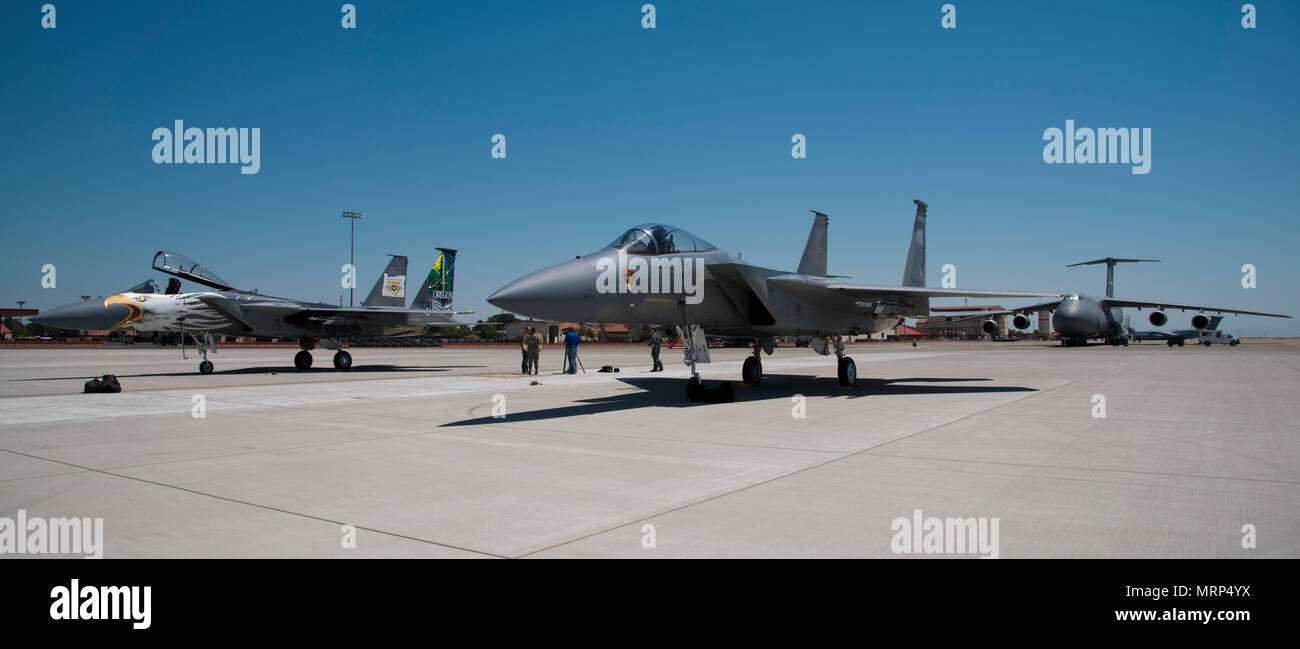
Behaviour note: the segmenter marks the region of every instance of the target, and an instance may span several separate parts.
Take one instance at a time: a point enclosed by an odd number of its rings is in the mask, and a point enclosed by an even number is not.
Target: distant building
[[[930,307],[931,316],[917,319],[916,327],[931,330],[941,338],[978,339],[986,336],[982,328],[985,320],[992,319],[997,323],[996,337],[1005,338],[1010,336],[1010,316],[1006,314],[995,315],[988,318],[973,317],[982,312],[990,312],[1005,311],[1004,307],[996,305],[983,305],[977,306],[943,307]],[[955,321],[964,319],[964,321],[953,323]]]

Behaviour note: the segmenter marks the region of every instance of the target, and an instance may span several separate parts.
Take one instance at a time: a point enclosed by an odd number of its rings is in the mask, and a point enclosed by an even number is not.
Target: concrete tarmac
[[[856,389],[837,388],[834,358],[787,347],[764,359],[765,380],[760,387],[737,387],[735,404],[687,403],[680,351],[664,349],[666,372],[652,373],[647,349],[621,346],[583,346],[584,375],[559,375],[562,349],[547,345],[539,377],[520,376],[518,349],[352,349],[354,371],[333,371],[329,351],[315,350],[316,368],[304,373],[292,368],[293,349],[223,349],[212,357],[218,372],[204,377],[175,349],[0,349],[0,517],[103,517],[106,557],[973,557],[990,552],[898,553],[898,518],[996,518],[999,557],[1300,557],[1300,341],[1249,338],[1236,348],[1152,344],[1066,348],[1038,342],[851,345],[860,378]],[[737,381],[748,349],[713,349],[704,379]],[[80,394],[85,379],[115,373],[124,387],[121,394]],[[605,364],[621,367],[615,375],[594,372]]]

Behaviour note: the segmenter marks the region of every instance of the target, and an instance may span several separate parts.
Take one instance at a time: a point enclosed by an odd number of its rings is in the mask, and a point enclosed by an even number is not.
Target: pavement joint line
[[[985,460],[934,457],[884,453],[867,452],[862,455],[877,457],[885,457],[942,462],[962,463],[1057,470],[1100,472],[1195,479],[1205,479],[1262,483],[1284,485],[1300,485],[1300,481],[1289,480],[1196,474],[1091,467]]]
[[[710,495],[670,507],[658,512],[580,535],[565,541],[515,555],[515,558],[524,558],[600,535],[605,533],[689,508],[772,483],[849,458],[864,455],[869,451],[940,428],[1005,407],[1009,405],[1089,379],[1100,374],[1124,367],[1147,357],[1130,358],[1125,362],[1101,368],[1084,376],[1044,390],[1032,392],[1024,396],[971,413],[943,423],[937,424],[895,439],[852,452],[846,453],[763,480]]]
[[[1290,368],[1300,374],[1300,369],[1276,355],[1272,355],[1272,357]]]
[[[420,376],[397,376],[363,377],[355,375],[344,379],[345,372],[335,371],[341,378],[268,385],[261,383],[227,384],[214,386],[207,389],[280,387],[282,385],[303,386],[318,384],[345,383],[379,381],[394,381],[424,378],[442,378],[442,375],[435,374]],[[155,388],[133,388],[130,393],[153,393],[173,391],[185,391],[192,392],[206,388],[184,387],[157,387]],[[60,393],[0,395],[0,399],[31,397],[56,397],[71,396],[78,393],[60,392]],[[288,376],[303,375],[289,372],[283,372]],[[92,376],[84,379],[88,380],[100,377]],[[426,370],[431,372],[446,370]],[[70,380],[82,380],[78,377]],[[129,376],[123,378],[135,378]]]
[[[503,555],[403,534],[330,519],[318,516],[205,492],[194,489],[114,472],[43,457],[10,449],[0,449],[2,451],[34,459],[43,460],[99,474],[189,493],[200,496],[299,517],[311,520],[339,525],[350,525],[355,529],[461,551],[497,558],[510,558]]]

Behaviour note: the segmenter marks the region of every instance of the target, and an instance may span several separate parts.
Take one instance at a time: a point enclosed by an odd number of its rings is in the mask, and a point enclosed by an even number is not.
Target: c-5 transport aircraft
[[[1014,328],[1022,330],[1031,326],[1029,314],[1045,310],[1052,311],[1052,328],[1061,335],[1062,346],[1086,345],[1088,340],[1100,338],[1113,345],[1127,344],[1128,339],[1121,308],[1154,309],[1147,318],[1151,325],[1162,328],[1168,321],[1166,310],[1197,311],[1190,319],[1190,325],[1198,332],[1209,327],[1211,319],[1204,311],[1283,318],[1292,318],[1288,315],[1254,312],[1228,308],[1176,304],[1170,302],[1114,299],[1114,266],[1119,263],[1152,262],[1159,260],[1112,258],[1108,257],[1069,265],[1068,267],[1101,264],[1107,264],[1106,296],[1101,298],[1079,293],[1068,294],[1061,299],[1003,311],[983,313],[979,315],[952,321],[945,324],[983,317],[1014,314],[1011,323]],[[981,327],[987,334],[997,330],[997,322],[989,318]],[[1199,333],[1192,333],[1189,337],[1196,337]]]
[[[710,362],[704,334],[754,339],[753,354],[743,363],[743,381],[755,386],[762,381],[761,352],[773,352],[776,336],[812,337],[812,349],[825,356],[833,350],[838,359],[838,381],[848,387],[857,381],[854,360],[846,355],[840,337],[880,332],[900,324],[905,317],[927,315],[931,297],[1043,297],[1056,294],[933,288],[925,287],[925,223],[928,206],[917,199],[913,233],[901,285],[853,285],[827,274],[827,215],[817,212],[796,273],[774,270],[744,263],[708,242],[681,229],[657,223],[633,227],[601,250],[533,273],[508,284],[488,298],[488,302],[505,310],[549,320],[590,323],[639,323],[677,326],[685,345],[686,363],[692,368],[687,397],[697,401],[703,392],[696,364]]]
[[[311,351],[317,344],[336,351],[333,360],[335,368],[346,371],[352,367],[351,355],[341,348],[341,341],[352,338],[422,335],[432,327],[459,326],[450,316],[473,312],[452,310],[455,250],[439,248],[439,256],[409,308],[405,308],[407,257],[394,255],[360,307],[346,307],[274,297],[236,289],[204,267],[175,252],[160,251],[154,256],[153,269],[174,276],[166,292],[159,294],[151,281],[140,285],[130,291],[113,295],[102,301],[89,301],[63,306],[31,318],[38,324],[66,329],[95,330],[130,328],[140,331],[177,332],[194,341],[203,357],[198,370],[204,375],[214,371],[206,353],[214,351],[213,334],[298,338],[301,348],[293,362],[301,371],[312,367]],[[211,291],[179,293],[181,279],[216,289]]]

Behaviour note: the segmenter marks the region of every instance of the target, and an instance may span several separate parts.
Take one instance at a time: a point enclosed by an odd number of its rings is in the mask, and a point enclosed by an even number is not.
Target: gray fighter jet
[[[160,294],[152,280],[100,301],[88,301],[59,307],[31,318],[33,322],[52,327],[80,330],[107,330],[125,328],[149,332],[172,332],[181,334],[183,356],[186,340],[193,341],[203,358],[198,370],[209,375],[214,369],[206,354],[214,352],[213,334],[297,338],[301,348],[293,362],[301,371],[312,367],[311,350],[318,344],[334,351],[333,366],[343,371],[352,368],[351,355],[340,346],[342,341],[359,338],[422,335],[432,328],[461,325],[450,316],[473,312],[452,310],[455,250],[439,248],[439,257],[408,308],[404,308],[407,283],[407,257],[394,255],[360,307],[345,307],[269,296],[237,289],[194,261],[174,252],[160,251],[154,256],[153,269],[173,276],[166,291]],[[209,291],[180,293],[181,279],[216,289]]]
[[[633,227],[600,250],[520,278],[489,296],[488,302],[504,310],[548,320],[593,323],[637,323],[676,326],[684,342],[685,361],[693,373],[687,387],[688,399],[697,400],[704,394],[696,364],[710,362],[704,331],[714,336],[753,339],[753,354],[743,363],[742,380],[754,386],[762,381],[761,352],[772,353],[777,335],[810,338],[813,351],[826,356],[833,351],[838,359],[838,381],[845,387],[857,383],[854,360],[845,355],[841,337],[877,333],[900,324],[905,317],[928,315],[930,298],[959,297],[1042,297],[1059,294],[925,288],[925,225],[928,206],[917,199],[913,233],[901,285],[854,285],[827,274],[827,215],[817,212],[798,268],[792,273],[747,264],[683,229],[661,224],[646,224]]]
[[[1079,293],[1066,294],[1061,299],[1003,311],[986,313],[945,323],[949,324],[981,317],[991,318],[983,323],[982,328],[988,334],[997,330],[997,323],[992,316],[1014,314],[1011,323],[1014,328],[1024,330],[1031,326],[1030,314],[1046,310],[1052,311],[1052,328],[1061,335],[1062,346],[1085,346],[1090,339],[1103,339],[1111,345],[1127,345],[1130,333],[1124,325],[1123,307],[1152,310],[1147,319],[1153,327],[1162,327],[1170,320],[1166,310],[1197,311],[1190,319],[1190,324],[1196,332],[1209,328],[1213,319],[1204,312],[1209,311],[1232,314],[1287,318],[1292,316],[1197,305],[1187,305],[1159,301],[1118,299],[1114,297],[1114,266],[1119,263],[1154,262],[1159,260],[1115,258],[1110,257],[1067,265],[1067,267],[1102,264],[1107,264],[1106,296],[1102,298]],[[1177,337],[1178,343],[1170,341],[1170,345],[1181,344],[1182,339]],[[1197,332],[1187,337],[1198,337]]]

